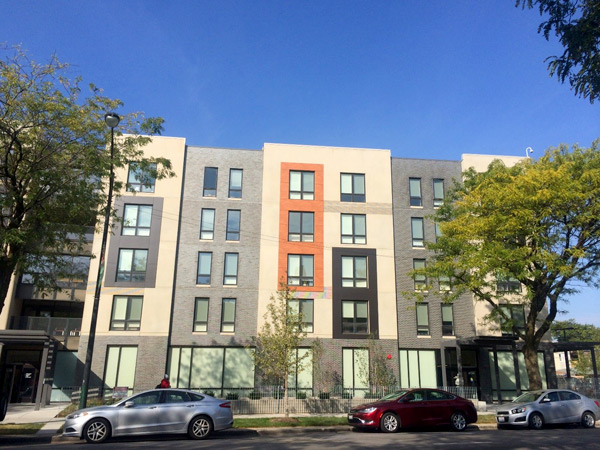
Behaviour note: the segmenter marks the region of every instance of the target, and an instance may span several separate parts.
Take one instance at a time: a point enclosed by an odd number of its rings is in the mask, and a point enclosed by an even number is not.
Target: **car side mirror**
[[[136,404],[132,401],[127,401],[124,406],[125,408],[129,408],[134,406]]]

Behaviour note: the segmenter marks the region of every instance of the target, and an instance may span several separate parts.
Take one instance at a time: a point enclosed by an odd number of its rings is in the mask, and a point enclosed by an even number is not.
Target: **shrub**
[[[214,397],[215,395],[214,391],[209,390],[205,390],[203,393],[210,396]]]
[[[297,391],[296,394],[296,399],[306,399],[307,397],[307,396],[306,392],[302,391]]]
[[[226,399],[229,400],[238,400],[239,398],[239,394],[236,392],[229,392],[228,394],[227,392]]]
[[[249,397],[250,399],[257,400],[262,398],[262,396],[260,392],[252,391],[254,392],[250,392]]]
[[[366,392],[364,398],[367,399],[377,399],[381,398],[381,395],[379,393],[375,392]]]
[[[330,397],[330,393],[328,392],[320,392],[318,395],[319,398],[322,399],[329,399]]]
[[[344,391],[342,394],[342,398],[345,399],[352,399],[353,397],[352,393],[347,391]]]

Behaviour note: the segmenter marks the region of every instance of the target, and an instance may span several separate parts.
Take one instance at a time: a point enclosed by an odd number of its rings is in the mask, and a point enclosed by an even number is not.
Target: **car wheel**
[[[534,413],[530,415],[529,420],[529,426],[531,429],[538,430],[542,429],[542,428],[544,424],[543,417],[538,413]]]
[[[190,438],[195,439],[204,439],[210,435],[212,431],[213,426],[211,421],[208,417],[204,416],[198,416],[193,419],[190,423],[188,427],[188,434]]]
[[[83,435],[85,439],[88,443],[101,443],[105,441],[110,435],[110,425],[108,421],[104,419],[100,418],[90,420],[84,427]]]
[[[464,413],[460,412],[456,412],[454,413],[453,413],[450,420],[451,426],[454,431],[463,431],[467,426],[467,421],[465,416]]]
[[[7,413],[8,399],[5,395],[1,395],[0,398],[0,421],[3,421]]]
[[[581,425],[585,428],[594,428],[595,426],[595,418],[594,414],[589,411],[585,411],[582,416]]]
[[[400,427],[400,422],[398,417],[394,414],[390,412],[386,412],[382,417],[380,421],[380,427],[381,431],[388,433],[392,433],[397,432]]]

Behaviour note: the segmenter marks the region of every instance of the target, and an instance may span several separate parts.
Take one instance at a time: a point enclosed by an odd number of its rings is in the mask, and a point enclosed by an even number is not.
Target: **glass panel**
[[[213,196],[216,194],[218,169],[216,168],[206,167],[204,174],[204,196],[209,196],[207,195]]]
[[[204,274],[208,274],[210,273],[212,254],[210,253],[199,253],[199,273]]]
[[[208,303],[209,303],[208,299],[203,298],[203,299],[198,298],[197,300],[196,298],[196,309],[195,320],[198,322],[206,322],[208,317]]]
[[[303,255],[302,258],[302,276],[311,277],[313,274],[313,256],[311,255]]]
[[[443,199],[444,195],[444,187],[443,180],[441,179],[435,179],[433,180],[434,186],[433,184],[434,194],[434,198],[437,199]]]
[[[353,349],[344,348],[342,353],[343,359],[343,386],[350,389],[354,388],[354,364]]]
[[[151,225],[152,210],[152,206],[140,206],[139,209],[138,224],[136,224],[140,227],[150,227]]]
[[[116,296],[114,297],[113,320],[126,320],[127,302],[127,297],[123,296]]]
[[[170,351],[168,364],[169,368],[169,372],[172,385],[172,387],[178,387],[177,383],[179,368],[179,362],[181,350],[180,348],[171,348]]]
[[[354,318],[354,302],[350,301],[343,301],[342,304],[342,317],[345,318]]]
[[[352,175],[350,174],[341,174],[341,192],[345,194],[351,194],[352,192]]]
[[[303,321],[309,323],[313,324],[313,313],[314,305],[313,300],[304,300],[303,303],[302,311],[303,315]]]
[[[399,354],[400,376],[400,387],[408,387],[409,385],[408,357],[408,352],[405,350],[399,350]]]
[[[297,388],[312,388],[313,372],[313,368],[312,359],[310,355],[303,359],[303,370],[297,374]],[[298,357],[300,358],[307,354],[308,354],[312,351],[308,349],[298,349]]]
[[[413,197],[420,197],[421,195],[421,180],[419,179],[415,179],[411,178],[409,181],[410,191],[410,196]]]
[[[226,322],[234,322],[235,320],[235,299],[223,299],[223,321]]]
[[[420,326],[427,326],[428,324],[428,308],[427,304],[421,304],[417,305],[417,324]]]
[[[367,277],[367,258],[365,257],[356,257],[354,262],[355,264],[355,268],[356,278],[362,279],[366,279]]]
[[[414,260],[413,261],[413,265],[414,269],[420,269],[425,268],[425,260],[416,259]]]
[[[296,277],[300,276],[300,256],[298,255],[288,255],[288,276],[291,276]]]
[[[233,190],[237,191],[241,191],[242,187],[242,170],[240,169],[231,169],[230,172],[230,189]],[[238,196],[239,192],[235,193],[235,194],[230,192],[230,196],[235,195],[232,196]]]
[[[132,227],[136,226],[137,220],[138,210],[138,206],[136,205],[125,205],[123,220],[123,225],[125,226]]]
[[[134,384],[135,377],[135,373],[137,357],[137,347],[122,347],[120,357],[120,364],[117,383],[115,384],[118,386],[125,386],[133,388]]]
[[[314,191],[314,172],[304,172],[303,175],[303,184],[302,182],[303,191],[313,193]]]
[[[230,276],[237,276],[238,258],[238,254],[236,253],[226,253],[225,258],[225,275]]]
[[[301,191],[301,172],[294,171],[290,171],[290,191]]]
[[[442,305],[442,321],[447,322],[452,322],[453,320],[453,314],[452,305]]]
[[[301,230],[301,213],[299,212],[290,212],[289,215],[289,233],[294,233],[299,234]]]
[[[107,387],[112,388],[116,386],[116,379],[119,361],[120,347],[108,347],[107,358],[105,369],[105,378],[104,382]]]
[[[365,192],[365,179],[364,175],[360,174],[355,174],[353,178],[354,178],[353,189],[354,187],[354,194],[364,194]]]
[[[342,259],[342,278],[354,278],[354,258],[352,257],[347,257],[343,256]]]
[[[224,350],[224,348],[193,348],[193,364],[191,376],[190,388],[196,389],[203,388],[219,388],[222,384]]]
[[[352,235],[353,231],[353,216],[348,214],[342,214],[341,217],[341,231],[343,235]]]
[[[359,318],[368,318],[368,303],[366,302],[356,302],[356,317]]]
[[[354,382],[356,388],[368,388],[369,377],[368,370],[369,364],[368,366],[369,359],[368,350],[364,349],[354,349],[354,356],[355,359],[354,364],[354,371],[355,377]],[[364,368],[367,368],[367,374],[364,373]]]
[[[201,239],[213,239],[215,211],[214,209],[203,209],[201,216]]]
[[[179,370],[177,381],[177,386],[186,388],[189,387],[191,368],[191,354],[192,356],[191,348],[185,347],[180,350],[181,352]]]
[[[365,236],[366,234],[366,216],[364,215],[355,215],[354,218],[354,231],[355,235],[361,236]]]
[[[141,319],[142,306],[143,300],[142,302],[142,297],[131,297],[130,300],[130,315],[129,320],[140,321]]]
[[[313,234],[314,232],[314,214],[312,213],[306,212],[302,214],[302,232],[306,234]]]
[[[146,271],[148,250],[135,250],[134,255],[134,271]]]
[[[423,238],[423,219],[421,218],[413,218],[411,219],[412,231],[412,235],[413,239],[418,239],[422,240]]]
[[[119,256],[118,271],[131,271],[132,266],[133,254],[133,250],[121,249],[119,253]]]
[[[435,351],[431,350],[423,350],[419,352],[419,361],[420,383],[420,387],[431,388],[437,388],[437,377],[436,364]]]
[[[409,387],[412,388],[420,387],[419,368],[418,355],[418,351],[414,350],[409,350],[408,353],[409,382]]]
[[[223,386],[226,388],[236,388],[240,387],[245,388],[250,388],[254,387],[254,366],[249,349],[241,348],[225,348],[225,367],[223,381]]]

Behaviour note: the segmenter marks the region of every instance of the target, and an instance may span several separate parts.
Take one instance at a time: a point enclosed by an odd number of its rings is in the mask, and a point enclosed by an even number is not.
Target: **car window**
[[[561,400],[580,400],[581,398],[579,395],[573,392],[564,391],[560,391],[559,393]]]
[[[191,399],[191,401],[201,401],[205,398],[204,397],[198,394],[193,393],[189,393],[189,395]]]
[[[408,394],[405,398],[409,401],[411,402],[415,402],[424,401],[425,399],[425,391],[412,391],[414,392]]]
[[[546,401],[555,402],[560,400],[559,397],[558,392],[551,392],[547,394],[542,398],[542,401]]]
[[[160,392],[154,391],[143,393],[130,399],[136,406],[141,405],[148,405],[158,403],[160,394]]]
[[[454,398],[451,394],[444,392],[439,391],[435,391],[431,390],[433,391],[428,391],[428,400],[437,401],[446,400],[450,400]]]
[[[189,397],[185,392],[177,391],[166,392],[164,403],[177,403],[188,402],[190,401]]]

